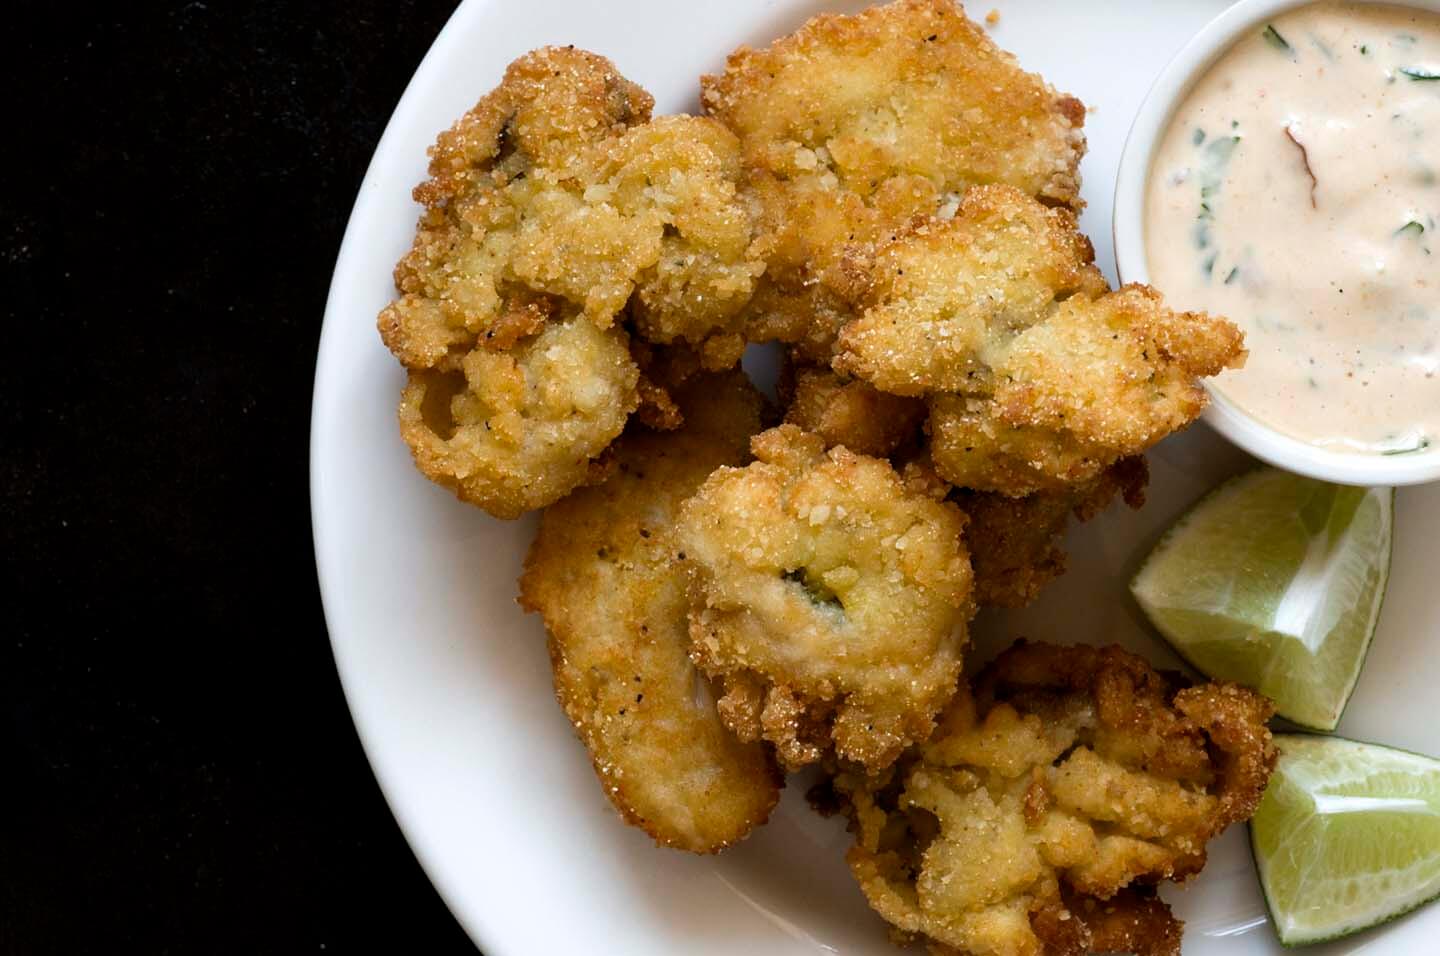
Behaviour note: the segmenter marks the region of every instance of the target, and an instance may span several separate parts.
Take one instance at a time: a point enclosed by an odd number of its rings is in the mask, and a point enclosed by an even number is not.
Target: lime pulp
[[[1273,923],[1282,944],[1297,945],[1342,937],[1397,917],[1440,896],[1440,761],[1396,749],[1339,738],[1308,735],[1276,735],[1279,759],[1265,796],[1250,824],[1253,853]]]
[[[1151,621],[1177,652],[1207,676],[1244,683],[1275,700],[1279,715],[1309,729],[1334,730],[1358,679],[1379,615],[1389,571],[1394,507],[1393,489],[1337,486],[1265,467],[1230,480],[1201,500],[1163,537],[1132,582],[1131,591]]]

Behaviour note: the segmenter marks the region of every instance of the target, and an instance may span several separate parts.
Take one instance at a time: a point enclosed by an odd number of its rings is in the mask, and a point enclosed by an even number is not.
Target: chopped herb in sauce
[[[1223,282],[1226,285],[1231,284],[1237,277],[1240,271],[1238,267],[1233,267],[1226,276]]]
[[[1215,160],[1222,163],[1228,159],[1242,138],[1237,135],[1214,140],[1207,148],[1207,153]]]
[[[1195,246],[1202,251],[1211,246],[1211,224],[1216,216],[1212,201],[1217,195],[1223,180],[1224,169],[1241,138],[1238,134],[1212,140],[1201,149],[1201,163],[1198,173],[1200,204],[1192,234]],[[1213,270],[1215,256],[1211,254],[1208,261],[1202,263],[1202,269],[1208,278]]]
[[[1407,66],[1400,68],[1400,72],[1414,81],[1440,81],[1440,70],[1428,67],[1418,66]]]
[[[1292,48],[1288,41],[1277,31],[1273,25],[1267,24],[1262,34],[1265,41],[1273,47],[1278,50],[1289,52]]]
[[[1193,135],[1193,144],[1199,146],[1205,141],[1206,134],[1204,130],[1200,128],[1196,128]]]
[[[1417,221],[1411,220],[1395,231],[1394,236],[1421,236],[1425,231],[1424,225]]]

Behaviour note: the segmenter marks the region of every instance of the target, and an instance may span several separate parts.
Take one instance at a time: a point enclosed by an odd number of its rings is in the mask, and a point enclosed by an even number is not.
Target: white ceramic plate
[[[573,43],[604,54],[657,97],[657,113],[695,109],[698,74],[717,69],[736,44],[767,42],[823,9],[854,10],[859,4],[785,0],[587,2],[583,0],[466,0],[438,38],[394,114],[362,186],[336,267],[321,341],[313,408],[311,499],[320,582],[337,664],[359,733],[385,794],[419,859],[456,916],[488,956],[573,952],[642,954],[891,954],[882,923],[870,913],[842,862],[848,840],[840,821],[816,818],[793,783],[769,824],[739,847],[711,859],[658,849],[614,815],[553,696],[541,624],[514,604],[515,582],[534,521],[496,522],[420,477],[398,436],[394,408],[403,375],[379,342],[373,319],[390,297],[392,265],[408,246],[417,213],[408,191],[424,177],[424,146],[498,80],[507,62],[536,45]],[[1083,222],[1104,267],[1111,271],[1110,216],[1116,166],[1125,134],[1146,89],[1166,61],[1224,3],[992,0],[1002,15],[994,36],[1026,65],[1091,105]],[[1115,510],[1072,535],[1072,571],[1024,613],[985,613],[977,623],[976,661],[1016,634],[1058,641],[1123,643],[1170,667],[1178,663],[1149,632],[1125,593],[1128,576],[1159,533],[1197,496],[1248,461],[1201,425],[1154,450],[1150,502],[1139,514]],[[1440,486],[1401,491],[1394,568],[1380,630],[1341,732],[1423,752],[1440,753],[1432,690],[1439,685],[1440,606],[1427,591],[1440,551]],[[1233,829],[1213,845],[1210,867],[1189,888],[1165,891],[1186,925],[1189,956],[1277,953],[1253,875],[1243,829]],[[1432,908],[1376,931],[1313,952],[1417,953],[1434,951],[1440,908]]]

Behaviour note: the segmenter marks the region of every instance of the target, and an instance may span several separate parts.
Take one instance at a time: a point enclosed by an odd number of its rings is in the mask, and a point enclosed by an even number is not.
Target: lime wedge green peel
[[[1196,504],[1160,541],[1132,582],[1131,591],[1153,624],[1182,657],[1207,676],[1243,683],[1274,699],[1279,715],[1310,730],[1334,730],[1359,677],[1381,608],[1390,564],[1394,503],[1393,489],[1339,486],[1264,467],[1226,482]]]
[[[1440,896],[1440,761],[1403,751],[1339,738],[1304,735],[1276,735],[1279,760],[1263,800],[1250,825],[1252,848],[1273,923],[1282,944],[1299,945],[1345,936],[1398,917]]]

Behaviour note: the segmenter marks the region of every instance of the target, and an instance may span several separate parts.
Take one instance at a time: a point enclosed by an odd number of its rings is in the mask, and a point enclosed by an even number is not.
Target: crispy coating
[[[1106,291],[1105,280],[1093,263],[1093,246],[1079,231],[1074,213],[1067,209],[1049,209],[1008,185],[972,189],[966,194],[954,218],[946,222],[919,221],[900,231],[878,252],[866,292],[867,311],[842,330],[835,366],[894,394],[921,395],[949,392],[986,395],[996,387],[996,369],[1017,334],[1046,320],[1058,302],[1073,295],[1098,296]]]
[[[971,573],[961,536],[964,519],[957,507],[910,489],[888,463],[838,447],[826,451],[824,439],[783,424],[756,437],[751,445],[757,461],[745,468],[720,468],[683,507],[678,536],[693,570],[691,630],[695,660],[723,686],[722,718],[744,740],[770,740],[783,764],[792,769],[816,761],[832,746],[842,757],[878,770],[891,763],[906,746],[929,735],[935,716],[954,692],[971,605]]]
[[[639,370],[637,419],[649,428],[660,431],[677,429],[683,422],[683,414],[672,393],[702,371],[702,361],[697,352],[683,346],[657,347],[641,340],[631,338],[631,354]]]
[[[1135,956],[1180,956],[1183,923],[1173,916],[1167,904],[1148,887],[1133,887],[1121,891],[1104,901],[1063,891],[1059,905],[1047,907],[1031,915],[1031,926],[1046,956],[1085,956],[1089,954],[1129,953]],[[937,952],[945,952],[946,947],[935,947]]]
[[[1276,757],[1265,723],[1274,710],[1266,699],[1237,685],[1214,683],[1184,689],[1122,649],[1036,645],[1021,642],[1000,656],[978,679],[974,691],[956,694],[934,735],[885,775],[869,778],[849,771],[836,776],[835,788],[849,803],[857,841],[847,859],[873,907],[903,933],[929,940],[935,952],[1001,956],[1063,956],[1124,948],[1147,954],[1179,954],[1179,924],[1150,892],[1131,885],[1191,877],[1203,867],[1207,840],[1255,811]]]
[[[575,488],[604,476],[604,463],[598,457],[621,432],[630,413],[636,408],[638,371],[632,361],[624,331],[614,327],[603,330],[578,315],[563,322],[546,322],[541,332],[505,351],[493,352],[481,347],[465,354],[457,370],[411,370],[399,406],[400,430],[421,473],[500,518],[512,518],[557,500]]]
[[[765,265],[752,245],[753,222],[736,194],[735,180],[739,173],[739,148],[734,136],[713,120],[676,115],[655,119],[591,150],[588,167],[571,174],[542,170],[511,186],[512,201],[524,211],[510,268],[529,285],[583,303],[592,318],[605,323],[628,302],[632,302],[636,334],[658,344],[685,342],[700,349],[711,368],[736,365],[744,346],[740,313]]]
[[[928,396],[932,459],[941,475],[958,486],[1019,496],[1089,482],[1120,458],[1136,455],[1197,417],[1207,401],[1200,379],[1238,364],[1244,356],[1242,333],[1224,318],[1168,310],[1155,290],[1134,284],[1110,293],[1093,262],[1093,252],[1069,211],[1048,209],[1009,186],[971,188],[950,222],[921,221],[902,231],[880,251],[867,288],[865,314],[842,329],[834,367],[896,394]]]
[[[772,243],[769,269],[751,308],[751,338],[796,342],[810,358],[825,359],[836,330],[851,313],[854,263],[866,261],[876,240],[914,216],[948,215],[965,188],[1004,181],[1050,204],[1078,207],[1078,165],[1084,150],[1084,105],[1023,70],[950,0],[898,0],[851,16],[821,15],[761,51],[742,47],[730,56],[724,73],[702,78],[702,105],[741,137],[748,171],[747,186],[761,208],[762,230]]]
[[[787,363],[780,383],[781,401],[786,405],[785,421],[823,438],[828,446],[842,445],[855,453],[877,457],[887,457],[904,447],[918,444],[919,433],[927,413],[926,405],[919,400],[885,393],[863,381],[845,378],[828,369]]]
[[[683,564],[677,560],[673,523],[680,505],[716,467],[744,463],[749,436],[759,429],[761,398],[741,373],[697,378],[677,394],[686,421],[682,430],[659,434],[641,428],[630,431],[615,446],[615,469],[603,484],[581,490],[546,509],[520,581],[522,606],[541,614],[546,622],[557,697],[587,748],[606,794],[627,821],[645,830],[660,844],[695,852],[714,852],[736,842],[765,820],[778,798],[780,772],[762,744],[740,742],[722,726],[706,682],[689,659],[688,602]]]
[[[581,162],[588,147],[617,137],[627,129],[650,119],[654,100],[644,89],[624,78],[609,59],[574,47],[543,47],[521,56],[507,67],[501,84],[441,135],[429,153],[431,180],[420,187],[417,200],[430,207],[495,187],[534,167],[564,169]]]
[[[1245,354],[1242,333],[1227,320],[1202,313],[1172,311],[1164,306],[1160,294],[1146,286],[1129,285],[1092,301],[1078,296],[1062,301],[1051,318],[1017,335],[996,367],[996,387],[986,398],[950,394],[931,396],[929,425],[934,463],[943,477],[960,486],[1017,495],[1089,481],[1119,458],[1136,455],[1195,420],[1208,402],[1200,379],[1240,365]]]
[[[715,120],[691,117],[649,118],[653,100],[601,57],[571,48],[541,48],[511,63],[501,84],[439,137],[430,151],[430,177],[413,194],[424,207],[412,247],[395,269],[396,298],[378,317],[381,338],[412,375],[401,410],[407,437],[425,474],[460,490],[462,497],[503,518],[548,504],[599,472],[590,463],[619,432],[625,417],[643,403],[646,422],[678,425],[670,396],[653,379],[615,368],[614,352],[628,341],[616,324],[622,313],[641,340],[691,346],[711,369],[735,366],[744,348],[742,310],[764,265],[751,213],[736,193],[741,156],[737,139]],[[470,380],[469,393],[485,396],[488,416],[539,411],[535,435],[523,435],[520,422],[499,440],[472,436],[461,418],[462,450],[425,431],[419,409],[423,396],[437,392],[437,373],[462,373]],[[552,329],[580,313],[609,338],[604,348],[595,335],[579,349],[595,361],[546,362],[579,379],[547,386],[552,400],[568,393],[578,404],[568,416],[553,403],[536,409],[538,379],[516,385],[517,368],[543,373],[534,350]],[[566,348],[575,351],[580,332],[565,333]],[[591,400],[603,396],[611,404],[602,411]],[[494,373],[501,383],[479,381]]]
[[[765,270],[761,244],[754,242],[755,222],[737,194],[736,182],[740,174],[740,145],[732,133],[711,119],[679,116],[662,118],[627,134],[616,146],[606,168],[614,202],[650,227],[650,239],[659,235],[658,252],[639,274],[633,306],[637,334],[652,342],[666,344],[684,342],[700,349],[708,368],[729,368],[738,363],[744,347],[742,310],[752,294],[757,277]]]
[[[386,345],[410,368],[428,368],[450,363],[478,342],[492,345],[514,303],[544,293],[571,302],[602,328],[611,324],[633,296],[639,334],[660,344],[683,340],[711,350],[714,367],[733,365],[742,347],[739,314],[764,266],[753,241],[752,217],[735,192],[741,157],[737,139],[713,119],[679,116],[650,119],[651,97],[621,76],[607,59],[572,48],[541,48],[511,63],[501,84],[439,138],[431,151],[430,179],[414,192],[425,208],[413,247],[396,268],[396,285],[402,294],[379,318]]]
[[[1084,523],[1102,512],[1119,495],[1132,509],[1142,507],[1149,470],[1143,457],[1123,458],[1094,479],[1064,490],[1036,492],[1020,499],[992,492],[959,492],[956,500],[968,517],[965,536],[975,575],[975,596],[978,605],[1019,608],[1033,602],[1047,583],[1064,573],[1068,558],[1060,543],[1072,517]]]
[[[395,285],[401,296],[380,313],[379,328],[386,345],[408,369],[455,368],[471,348],[509,336],[514,314],[539,293],[573,291],[571,286],[527,282],[544,258],[534,249],[542,225],[554,225],[553,205],[565,191],[558,180],[569,175],[574,186],[589,168],[591,152],[619,139],[627,129],[649,121],[653,100],[644,90],[624,79],[606,58],[571,48],[543,48],[523,56],[508,66],[503,81],[439,137],[430,151],[430,178],[415,189],[414,197],[424,208],[412,247],[396,266]],[[608,325],[629,295],[627,279],[633,263],[611,264],[612,247],[593,242],[578,228],[570,234],[576,277],[597,284],[593,297],[582,293],[578,301],[600,327]],[[515,270],[517,257],[529,267]]]

